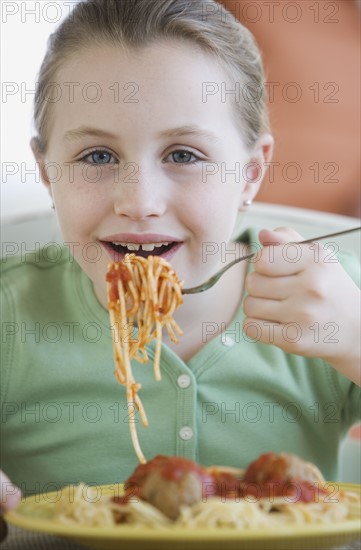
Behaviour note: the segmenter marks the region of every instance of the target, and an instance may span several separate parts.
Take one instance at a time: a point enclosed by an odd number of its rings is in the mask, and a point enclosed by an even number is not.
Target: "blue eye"
[[[81,159],[80,160],[88,164],[100,165],[104,165],[116,163],[117,162],[113,155],[109,152],[105,150],[96,150],[86,155]]]
[[[192,164],[200,160],[198,157],[189,151],[185,150],[181,150],[179,151],[175,151],[171,153],[173,161],[177,164]]]
[[[96,152],[91,155],[93,161],[97,164],[106,164],[110,162],[110,159],[112,155],[110,153],[103,151],[101,152]]]

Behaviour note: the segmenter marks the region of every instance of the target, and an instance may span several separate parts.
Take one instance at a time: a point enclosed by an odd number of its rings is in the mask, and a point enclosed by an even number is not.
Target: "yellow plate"
[[[148,528],[136,529],[129,526],[101,527],[87,527],[59,524],[50,518],[57,493],[48,493],[46,497],[46,505],[40,502],[39,496],[32,496],[25,499],[12,511],[6,513],[5,518],[8,522],[24,529],[70,538],[76,543],[98,550],[211,550],[236,550],[240,549],[255,550],[299,550],[330,549],[349,544],[361,538],[360,527],[360,520],[356,519],[331,524],[296,527],[287,527],[257,530],[259,531],[228,529],[196,529],[172,528],[168,530],[157,530]],[[339,490],[352,491],[361,494],[361,485],[338,483]],[[115,486],[100,486],[102,495],[113,494]],[[31,504],[31,513],[29,513],[29,504]]]

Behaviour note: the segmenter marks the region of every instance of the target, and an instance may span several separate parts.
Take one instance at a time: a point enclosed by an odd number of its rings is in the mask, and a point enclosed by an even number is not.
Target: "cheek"
[[[210,234],[222,232],[225,238],[228,233],[233,231],[233,228],[236,221],[242,188],[242,184],[230,184],[218,182],[211,185],[204,185],[195,187],[187,193],[184,193],[181,200],[178,204],[182,213],[183,219],[192,229],[198,233]]]
[[[64,182],[59,182],[53,185],[53,195],[60,226],[65,239],[74,240],[74,238],[88,237],[91,232],[96,226],[97,222],[103,218],[106,204],[101,192],[93,185],[81,186],[76,183]]]

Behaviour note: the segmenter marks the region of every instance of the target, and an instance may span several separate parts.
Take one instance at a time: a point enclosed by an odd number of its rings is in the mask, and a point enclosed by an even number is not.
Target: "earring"
[[[51,208],[51,209],[55,210],[55,206],[53,202]]]
[[[248,199],[249,200],[245,200],[243,203],[244,206],[251,206],[252,204],[252,200]]]

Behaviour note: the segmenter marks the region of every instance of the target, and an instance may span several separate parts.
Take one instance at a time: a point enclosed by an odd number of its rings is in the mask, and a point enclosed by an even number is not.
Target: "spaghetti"
[[[147,464],[139,466],[125,484],[125,496],[115,497],[102,494],[102,489],[82,484],[65,488],[53,509],[53,519],[64,524],[119,528],[129,525],[160,530],[177,528],[194,529],[237,529],[245,531],[337,523],[352,520],[359,520],[361,509],[360,493],[339,490],[337,484],[325,482],[317,469],[311,463],[303,463],[307,466],[306,479],[290,479],[286,476],[280,484],[282,491],[266,497],[261,482],[256,498],[251,490],[255,484],[245,482],[248,470],[244,471],[219,467],[203,468],[192,462],[178,457],[166,457],[160,455]],[[192,474],[192,487],[195,473],[201,476],[202,493],[197,499],[189,500],[189,489],[185,485],[185,476]],[[288,461],[287,468],[289,473],[297,462],[293,455],[273,455],[269,453],[260,458],[267,457],[267,469],[272,458]],[[291,497],[284,491],[288,483],[298,488],[298,498]],[[146,479],[156,473],[149,495],[153,502],[147,501]],[[173,502],[180,498],[178,514],[171,518],[169,512]],[[210,478],[216,483],[216,489],[209,498],[207,487]],[[138,486],[128,486],[131,480],[138,481]],[[237,490],[233,482],[237,471]],[[222,496],[222,491],[226,486],[230,490]],[[158,503],[168,501],[164,509]],[[160,499],[153,498],[156,490]],[[253,464],[260,465],[259,459]],[[312,486],[312,494],[308,491]],[[313,481],[309,481],[314,474]]]
[[[338,497],[338,502],[327,503],[326,499],[318,503],[299,503],[289,504],[280,499],[270,506],[266,499],[253,502],[243,499],[236,501],[224,501],[214,497],[194,505],[182,508],[180,516],[173,522],[150,504],[142,501],[129,503],[121,513],[125,524],[158,528],[162,527],[203,528],[209,529],[216,528],[255,530],[262,528],[278,528],[282,526],[292,526],[323,524],[339,522],[349,519],[358,519],[360,515],[360,499],[353,493],[339,492]],[[114,525],[119,522],[115,521],[119,512],[114,508]],[[115,506],[111,503],[107,505]]]
[[[152,256],[145,258],[131,254],[126,254],[124,260],[120,263],[110,263],[106,277],[109,313],[112,332],[115,366],[115,375],[120,384],[125,385],[129,413],[131,438],[136,455],[141,463],[145,464],[146,460],[140,447],[135,424],[135,414],[138,409],[143,426],[148,426],[148,420],[143,406],[138,394],[141,385],[135,381],[132,371],[131,360],[135,359],[141,363],[149,362],[146,347],[155,337],[156,341],[154,360],[154,374],[156,380],[160,380],[161,376],[159,368],[163,326],[166,328],[173,342],[179,342],[177,337],[182,335],[181,329],[173,318],[173,314],[183,302],[181,287],[182,285],[170,264],[160,257]],[[138,330],[136,338],[133,338],[133,329],[136,325]]]
[[[161,521],[154,518],[153,527],[164,525],[166,520],[172,525],[193,528],[223,528],[256,529],[261,527],[270,528],[282,525],[299,525],[337,522],[356,517],[360,514],[360,496],[352,493],[341,493],[335,484],[326,483],[319,469],[312,463],[305,461],[292,453],[265,453],[249,464],[246,470],[217,466],[203,467],[189,459],[159,455],[144,465],[139,465],[125,483],[125,494],[121,497],[114,497],[111,503],[121,505],[115,516],[115,522],[140,525],[151,523],[150,514],[155,511],[161,514]]]

